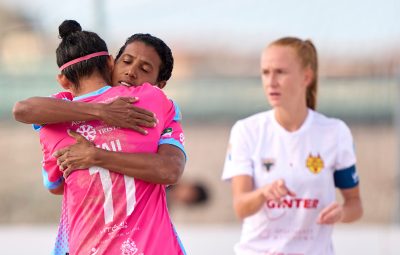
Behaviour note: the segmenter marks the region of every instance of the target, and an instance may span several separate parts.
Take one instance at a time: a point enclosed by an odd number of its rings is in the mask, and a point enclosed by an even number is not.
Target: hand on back
[[[80,169],[86,169],[94,165],[94,161],[95,159],[94,154],[96,147],[82,136],[74,131],[68,130],[68,134],[76,140],[75,144],[68,146],[57,151],[52,155],[57,158],[57,164],[62,172],[65,179],[74,171]]]
[[[138,102],[139,98],[129,97],[120,97],[107,104],[103,104],[101,108],[101,119],[109,125],[121,127],[125,128],[129,128],[144,135],[148,133],[143,127],[151,128],[156,126],[157,122],[156,116],[151,112],[141,108],[133,105],[134,103]]]

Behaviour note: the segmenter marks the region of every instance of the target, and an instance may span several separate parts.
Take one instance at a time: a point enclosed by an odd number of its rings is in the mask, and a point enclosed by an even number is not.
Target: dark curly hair
[[[156,51],[161,60],[161,64],[159,72],[157,79],[157,82],[164,81],[168,81],[170,78],[172,73],[174,61],[172,53],[170,48],[160,39],[150,34],[137,33],[131,36],[127,39],[125,43],[120,49],[116,57],[116,61],[122,55],[128,45],[133,42],[138,41],[142,42],[147,45],[153,47]]]

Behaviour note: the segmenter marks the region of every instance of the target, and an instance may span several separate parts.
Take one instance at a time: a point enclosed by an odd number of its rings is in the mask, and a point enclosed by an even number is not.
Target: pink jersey
[[[152,184],[113,172],[107,169],[96,167],[92,167],[87,170],[75,171],[65,180],[64,199],[69,230],[69,248],[70,254],[120,254],[128,255],[133,254],[185,254],[172,225],[166,206],[165,185]],[[144,136],[130,130],[108,126],[101,121],[77,122],[48,125],[41,129],[40,135],[44,154],[43,171],[47,176],[49,183],[62,182],[62,175],[52,154],[59,149],[74,143],[73,139],[67,135],[66,130],[71,129],[76,131],[101,148],[108,150],[126,152],[143,152],[156,153],[159,144],[167,143],[176,145],[183,150],[183,134],[179,125],[176,121],[179,115],[173,102],[169,100],[160,89],[149,84],[138,87],[105,87],[100,90],[74,99],[82,102],[105,103],[109,102],[120,96],[136,96],[141,99],[136,105],[154,112],[160,123],[154,128],[148,129],[148,135]]]

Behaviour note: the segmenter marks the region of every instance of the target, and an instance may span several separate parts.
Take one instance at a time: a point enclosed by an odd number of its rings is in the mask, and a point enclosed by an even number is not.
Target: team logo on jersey
[[[271,170],[275,163],[275,160],[272,158],[265,158],[267,159],[262,159],[262,162],[267,172],[269,172]]]
[[[96,131],[93,126],[89,125],[80,125],[77,130],[75,131],[85,137],[87,140],[92,141],[95,139],[96,135]]]
[[[324,168],[324,163],[322,159],[319,154],[316,156],[314,156],[310,153],[306,161],[306,166],[312,173],[317,174]]]
[[[164,137],[171,137],[172,135],[173,129],[171,128],[167,128],[163,130],[161,136]]]

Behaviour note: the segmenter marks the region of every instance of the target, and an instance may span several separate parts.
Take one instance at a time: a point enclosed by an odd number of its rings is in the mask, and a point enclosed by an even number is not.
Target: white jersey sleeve
[[[338,144],[337,153],[334,176],[335,186],[342,189],[348,188],[352,188],[358,185],[359,179],[356,170],[356,157],[354,147],[353,138],[350,130],[344,122],[340,120],[338,131]]]
[[[350,130],[347,126],[343,121],[339,121],[338,134],[338,148],[335,169],[339,170],[340,169],[344,169],[349,167],[355,165],[356,161],[353,138]]]
[[[232,177],[240,175],[246,175],[253,176],[254,172],[253,170],[252,155],[253,154],[252,150],[250,132],[246,128],[243,121],[238,121],[232,128],[230,136],[228,148],[223,171],[222,178],[224,180],[230,180]]]

